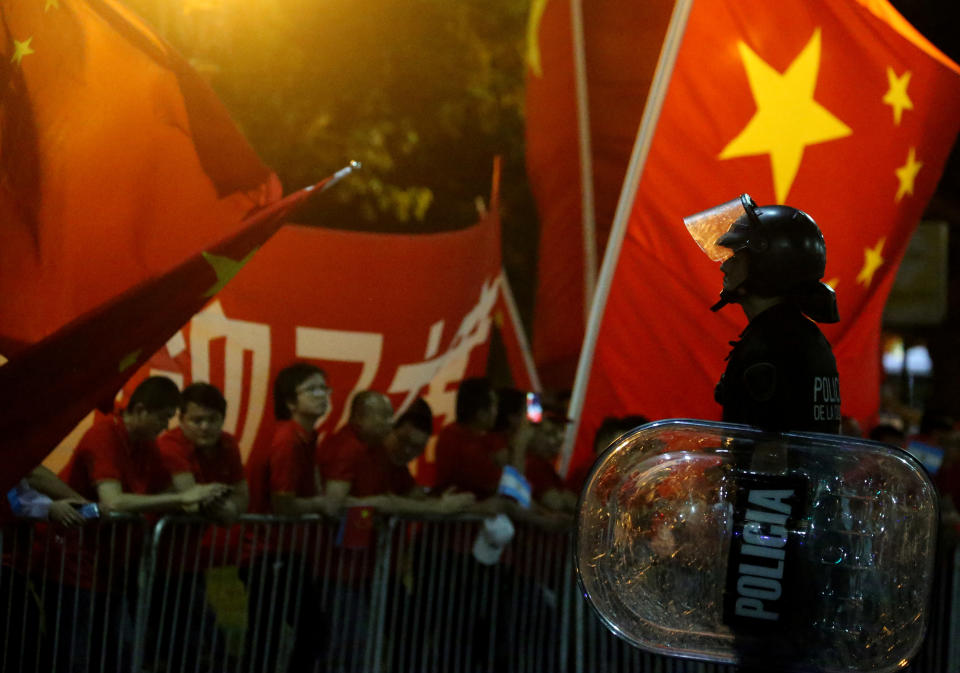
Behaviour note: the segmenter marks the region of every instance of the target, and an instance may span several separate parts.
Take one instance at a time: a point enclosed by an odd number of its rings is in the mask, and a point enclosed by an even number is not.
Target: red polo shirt
[[[351,426],[347,425],[327,439],[318,449],[317,460],[324,483],[331,480],[350,482],[350,496],[361,497],[389,493],[400,495],[407,495],[413,490],[416,484],[405,465],[395,465],[389,458],[384,448],[380,446],[370,446],[362,441]]]
[[[502,437],[490,433],[478,435],[462,425],[455,423],[444,427],[438,437],[436,448],[436,469],[437,479],[436,490],[442,491],[450,487],[473,493],[480,499],[495,495],[499,484],[502,468],[493,460],[493,455],[504,446]]]
[[[293,419],[278,423],[271,443],[254,447],[247,461],[246,472],[250,493],[249,512],[267,514],[272,513],[271,493],[291,494],[297,497],[311,497],[317,494],[314,479],[314,449],[316,438],[315,433],[307,431]]]
[[[292,495],[299,498],[314,497],[317,493],[314,478],[316,433],[306,430],[295,421],[291,419],[277,423],[271,443],[256,445],[247,459],[246,472],[249,490],[249,512],[255,514],[273,514],[271,495],[275,493]],[[312,536],[306,539],[299,537],[296,525],[275,523],[266,525],[258,524],[247,528],[245,536],[248,543],[239,564],[244,565],[252,558],[264,553],[289,552],[314,548]]]
[[[171,486],[170,476],[164,469],[155,440],[132,442],[120,414],[98,417],[91,428],[83,435],[70,459],[59,475],[62,480],[87,499],[98,501],[97,483],[106,480],[117,480],[124,492],[141,495],[162,493]],[[63,545],[63,583],[89,588],[95,586],[99,592],[121,580],[126,562],[135,563],[141,543],[139,523],[116,522],[105,524],[99,535],[101,544],[97,546],[97,523],[91,523],[79,529],[59,530],[55,535],[49,527],[43,534],[38,529],[38,544]],[[61,572],[60,563],[53,563],[48,569],[49,576],[56,578]],[[132,550],[129,560],[122,550],[126,547]],[[95,566],[101,570],[95,579],[93,571]],[[95,555],[99,555],[99,562],[95,561]]]
[[[198,484],[217,483],[232,485],[244,480],[245,476],[239,447],[235,438],[229,433],[222,433],[218,445],[200,451],[187,437],[179,427],[158,437],[157,443],[160,455],[166,470],[172,475],[190,473]],[[171,559],[170,565],[189,571],[193,569],[204,569],[212,565],[224,565],[236,562],[238,551],[226,542],[237,539],[236,532],[240,527],[205,527],[194,523],[187,526],[188,535],[178,534],[168,535],[164,540],[174,546],[173,553],[166,547],[158,553],[158,558],[164,563]]]
[[[199,450],[184,434],[180,427],[162,435],[157,441],[159,452],[166,471],[171,475],[191,472],[198,484],[213,483],[222,483],[231,485],[244,480],[245,476],[239,447],[235,438],[230,434],[225,432],[221,434],[218,444],[208,450]]]
[[[119,481],[124,492],[136,494],[155,494],[167,490],[171,484],[170,475],[164,467],[155,441],[132,442],[121,417],[117,414],[96,419],[93,426],[83,435],[66,466],[62,469],[59,476],[62,480],[87,499],[98,501],[96,483],[109,479]]]

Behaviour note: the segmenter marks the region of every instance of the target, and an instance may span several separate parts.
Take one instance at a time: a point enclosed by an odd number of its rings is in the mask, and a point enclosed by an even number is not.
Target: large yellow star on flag
[[[899,125],[902,117],[902,113],[904,109],[913,110],[913,104],[907,93],[907,89],[911,76],[911,71],[905,71],[903,75],[898,77],[892,67],[887,67],[887,76],[889,88],[882,100],[882,102],[892,107],[894,116],[895,125]]]
[[[864,248],[864,263],[856,279],[857,283],[867,287],[871,284],[875,272],[885,261],[882,256],[882,252],[885,242],[885,237],[881,237],[873,248]]]
[[[898,189],[894,201],[899,202],[905,194],[913,195],[915,179],[919,171],[922,167],[924,163],[916,161],[915,148],[910,147],[905,165],[894,170],[899,183]]]
[[[527,38],[526,61],[527,65],[537,77],[542,77],[542,70],[541,55],[539,41],[539,33],[541,20],[548,0],[532,0],[527,26]]]
[[[821,49],[821,33],[819,27],[800,53],[781,75],[743,42],[737,43],[757,110],[747,125],[719,154],[720,159],[769,154],[777,202],[784,203],[801,164],[805,146],[826,142],[850,135],[853,130],[813,99],[819,70]]]
[[[14,46],[14,51],[11,59],[11,63],[22,64],[22,60],[24,56],[35,53],[30,44],[32,40],[32,36],[23,41],[13,40]]]
[[[203,257],[213,269],[217,278],[217,282],[206,291],[203,296],[206,298],[212,297],[221,290],[252,257],[258,249],[254,248],[251,252],[246,255],[242,260],[237,261],[228,257],[215,255],[205,251],[201,253]]]

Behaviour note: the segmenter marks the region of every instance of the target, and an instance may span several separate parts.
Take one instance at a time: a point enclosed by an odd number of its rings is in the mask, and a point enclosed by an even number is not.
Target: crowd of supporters
[[[455,422],[446,425],[435,439],[435,484],[430,490],[416,483],[407,466],[424,452],[435,430],[432,411],[426,401],[418,398],[397,416],[387,395],[367,389],[352,396],[348,423],[319,441],[315,428],[329,410],[331,392],[325,372],[312,364],[296,363],[278,372],[273,391],[275,426],[271,442],[256,445],[244,465],[237,439],[223,429],[227,403],[219,390],[208,383],[193,383],[181,391],[169,378],[149,377],[136,388],[121,411],[98,418],[81,439],[59,476],[41,466],[32,471],[0,506],[0,525],[15,520],[15,513],[50,521],[37,527],[35,547],[60,548],[65,560],[55,580],[57,604],[25,612],[20,629],[76,633],[70,646],[54,654],[22,649],[6,656],[6,670],[19,670],[20,660],[43,661],[62,671],[114,666],[123,649],[114,654],[88,646],[109,636],[130,640],[129,606],[119,605],[117,596],[136,595],[135,578],[103,562],[102,544],[84,531],[86,521],[109,512],[151,514],[186,513],[229,527],[244,513],[296,517],[310,513],[338,522],[339,567],[359,563],[352,551],[371,547],[371,518],[377,513],[418,516],[468,513],[484,517],[473,539],[450,545],[440,555],[477,566],[469,574],[482,579],[485,566],[496,564],[518,521],[550,532],[570,529],[578,493],[589,473],[590,463],[575,467],[564,481],[555,468],[567,420],[561,411],[531,419],[527,393],[513,389],[494,390],[486,379],[465,379],[457,392]],[[293,632],[288,670],[311,670],[331,645],[322,638],[329,615],[312,608],[321,603],[318,576],[303,579],[296,604],[273,611],[249,606],[244,653],[251,670],[267,670],[277,655],[284,627]],[[929,414],[914,432],[889,415],[867,433],[869,438],[933,457],[932,475],[944,498],[944,520],[956,524],[960,489],[960,435],[951,420]],[[244,539],[245,551],[237,560],[238,576],[250,596],[276,596],[287,577],[306,574],[305,545],[294,546],[272,531],[255,540]],[[0,590],[15,603],[29,604],[30,577],[5,555]],[[641,415],[607,418],[596,432],[594,450],[597,455],[623,434],[649,421]],[[361,649],[364,628],[359,619],[350,632]],[[844,433],[864,435],[852,419],[844,419]],[[186,584],[203,596],[203,574]],[[125,590],[110,599],[104,588],[121,584]],[[352,587],[339,576],[333,578],[349,596]],[[11,631],[0,615],[0,635]],[[181,578],[188,570],[166,568]],[[348,656],[348,670],[360,665]],[[176,415],[177,427],[167,429]]]
[[[368,519],[376,512],[417,516],[471,513],[491,518],[507,517],[553,530],[568,529],[577,498],[552,467],[562,441],[562,419],[547,418],[534,425],[526,416],[526,394],[510,389],[495,392],[485,378],[464,380],[457,396],[456,422],[448,425],[436,439],[436,487],[426,490],[413,479],[407,465],[423,453],[433,434],[433,414],[427,402],[419,398],[396,418],[389,397],[373,390],[353,395],[347,424],[318,441],[315,427],[329,409],[331,391],[324,372],[312,364],[296,363],[278,372],[273,391],[275,426],[271,442],[255,445],[244,465],[237,439],[223,429],[227,403],[219,390],[208,383],[192,383],[182,391],[167,377],[151,377],[140,383],[119,412],[99,417],[81,439],[59,476],[39,466],[13,492],[17,514],[50,520],[36,529],[35,547],[59,550],[64,559],[57,577],[56,603],[36,611],[46,622],[30,626],[71,634],[71,648],[60,648],[56,670],[113,669],[119,655],[90,646],[111,635],[130,641],[130,608],[118,597],[136,595],[136,577],[104,562],[103,543],[83,524],[107,513],[158,515],[183,512],[229,526],[243,513],[290,516],[313,514],[340,521],[340,543],[344,548],[370,546]],[[267,670],[285,624],[296,626],[289,670],[309,670],[325,645],[316,635],[324,630],[309,606],[320,601],[311,580],[304,583],[300,611],[255,610],[251,600],[245,649],[253,670]],[[302,553],[273,533],[246,542],[238,573],[249,595],[277,596],[278,582],[305,567]],[[520,504],[499,486],[508,466],[529,485],[533,501]],[[1,573],[7,592],[27,592],[32,579],[9,562]],[[498,538],[495,524],[493,539],[476,552],[485,563],[495,563],[507,539]],[[203,593],[203,576],[190,580],[191,591]],[[0,524],[14,521],[13,510],[3,509]],[[44,655],[24,651],[24,660],[42,660]],[[7,670],[17,670],[20,661],[7,660]],[[9,624],[0,623],[0,633],[9,633]],[[179,422],[173,430],[167,428],[175,416]],[[41,510],[22,507],[42,502]]]

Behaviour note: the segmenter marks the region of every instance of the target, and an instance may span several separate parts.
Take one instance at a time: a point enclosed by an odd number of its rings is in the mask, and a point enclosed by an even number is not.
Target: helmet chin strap
[[[739,299],[743,295],[739,292],[740,286],[730,289],[723,289],[720,294],[720,299],[713,305],[709,308],[713,313],[718,311],[728,304],[733,303],[739,303]]]

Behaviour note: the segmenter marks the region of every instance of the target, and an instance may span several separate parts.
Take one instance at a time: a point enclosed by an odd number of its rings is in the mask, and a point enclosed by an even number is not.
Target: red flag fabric
[[[200,252],[159,278],[144,281],[115,299],[76,320],[22,352],[0,368],[0,388],[5,394],[4,404],[0,406],[0,453],[8,468],[0,477],[0,492],[16,483],[20,477],[40,462],[96,404],[110,400],[152,352],[161,347],[185,321],[224,287],[253,256],[259,246],[279,228],[290,211],[311,195],[313,190],[301,190],[247,218],[241,231],[209,249]]]
[[[578,88],[575,74],[574,31],[569,0],[537,0],[532,3],[529,22],[525,107],[525,130],[527,173],[538,208],[540,230],[537,297],[533,330],[533,354],[542,379],[549,388],[570,388],[583,336],[599,259],[608,237],[624,175],[672,7],[673,0],[642,1],[616,0],[600,3],[581,3],[584,68],[580,92],[586,105],[578,115]],[[587,201],[593,232],[585,232],[581,171],[585,168],[591,176]],[[592,238],[595,255],[586,254],[586,247]],[[581,166],[581,146],[589,165]]]
[[[243,215],[279,196],[279,187],[236,128],[210,89],[176,52],[114,0],[5,0],[0,8],[4,30],[0,45],[0,354],[8,358],[140,282],[165,272],[189,257],[238,231]]]
[[[280,195],[279,183],[239,134],[213,93],[175,52],[114,0],[49,0],[44,3],[11,0],[0,6],[5,35],[0,40],[0,352],[9,362],[0,368],[0,451],[6,468],[0,482],[2,491],[40,461],[95,404],[113,395],[141,362],[222,286],[263,239],[275,230],[287,209],[307,195],[263,209]]]
[[[311,361],[326,370],[332,390],[331,408],[317,429],[326,435],[345,424],[352,394],[372,388],[387,393],[398,412],[421,394],[432,407],[437,428],[454,420],[456,390],[463,377],[484,375],[492,320],[500,289],[499,223],[494,211],[476,226],[458,231],[425,235],[375,234],[285,225],[210,303],[192,317],[141,367],[124,388],[126,395],[149,374],[166,374],[182,385],[207,380],[222,389],[228,402],[225,429],[237,436],[244,458],[259,442],[269,442],[274,432],[272,385],[276,372],[296,360]],[[432,450],[429,446],[425,459],[417,464],[417,479],[428,485],[432,479]],[[47,464],[56,467],[66,459],[70,447],[64,446]]]
[[[907,241],[933,192],[960,124],[960,69],[917,34],[885,2],[871,1],[869,5],[808,0],[762,1],[702,0],[693,4],[646,161],[639,176],[640,141],[622,203],[626,217],[622,239],[612,236],[605,267],[611,280],[593,352],[585,351],[574,397],[584,399],[574,462],[586,459],[593,432],[605,415],[640,413],[652,418],[674,417],[719,418],[712,392],[732,340],[747,322],[736,306],[709,313],[721,287],[721,273],[688,236],[680,218],[748,192],[760,203],[786,203],[809,212],[820,225],[827,243],[826,281],[836,289],[842,321],[823,328],[839,361],[843,413],[866,421],[878,410],[881,312]]]

